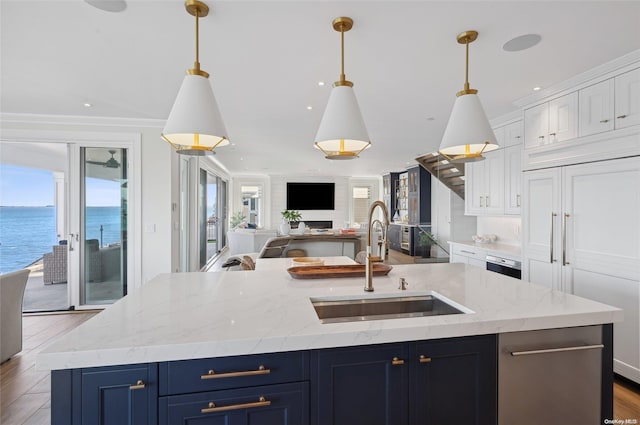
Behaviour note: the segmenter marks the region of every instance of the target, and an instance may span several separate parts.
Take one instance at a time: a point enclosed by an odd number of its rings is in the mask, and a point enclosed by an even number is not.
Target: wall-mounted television
[[[287,199],[286,206],[287,210],[335,210],[335,183],[315,183],[293,182],[287,182]]]

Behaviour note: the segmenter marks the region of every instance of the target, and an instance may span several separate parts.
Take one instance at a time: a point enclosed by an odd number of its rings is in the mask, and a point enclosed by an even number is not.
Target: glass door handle
[[[69,236],[70,236],[68,242],[68,250],[70,251],[74,251],[74,238],[77,243],[79,236],[77,233],[70,233]]]

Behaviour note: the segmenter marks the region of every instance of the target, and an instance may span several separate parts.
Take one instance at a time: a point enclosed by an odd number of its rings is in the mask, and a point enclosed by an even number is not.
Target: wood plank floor
[[[0,366],[0,425],[50,425],[50,376],[48,372],[35,370],[35,356],[51,342],[93,316],[97,312],[75,312],[47,315],[28,315],[23,318],[24,339],[22,352]],[[614,418],[623,420],[627,419],[640,421],[640,386],[617,378],[614,384]],[[412,262],[412,258],[399,253],[393,253],[389,263],[400,264]]]

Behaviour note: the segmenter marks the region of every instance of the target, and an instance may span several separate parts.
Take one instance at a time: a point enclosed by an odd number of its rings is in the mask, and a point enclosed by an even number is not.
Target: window
[[[247,222],[250,224],[260,225],[262,219],[261,215],[262,205],[262,193],[261,186],[255,185],[241,185],[242,214]]]
[[[367,186],[355,186],[352,190],[352,195],[353,227],[359,227],[361,223],[367,225],[369,207],[371,203],[371,187]]]

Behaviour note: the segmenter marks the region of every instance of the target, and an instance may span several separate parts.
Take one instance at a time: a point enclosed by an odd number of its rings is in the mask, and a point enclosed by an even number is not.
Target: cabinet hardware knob
[[[404,365],[405,361],[401,359],[397,358],[399,357],[394,357],[392,360],[392,365]]]
[[[608,119],[604,119],[599,121],[601,122],[599,123],[606,123],[610,121]]]
[[[260,396],[257,402],[242,403],[240,404],[221,406],[217,406],[213,401],[208,403],[208,407],[201,409],[201,413],[212,413],[217,412],[244,409],[251,408],[262,407],[271,405],[271,401],[267,400],[264,396]]]
[[[540,136],[537,138],[542,139],[546,138],[544,137],[546,136]]]
[[[623,119],[627,117],[628,116],[624,114],[619,116],[615,117],[618,119]]]
[[[517,139],[521,138],[521,136],[519,135],[514,137]]]
[[[264,365],[260,365],[257,370],[244,371],[221,373],[217,373],[211,368],[206,375],[201,375],[201,380],[222,378],[226,378],[248,376],[270,374],[271,370],[266,368]]]
[[[145,384],[143,380],[138,380],[135,385],[130,385],[129,389],[132,390],[136,390],[143,389],[145,388]]]
[[[424,356],[425,355],[420,355],[419,358],[419,363],[430,363],[432,360],[432,358]]]
[[[552,136],[556,136],[556,133],[551,133],[548,135]]]

